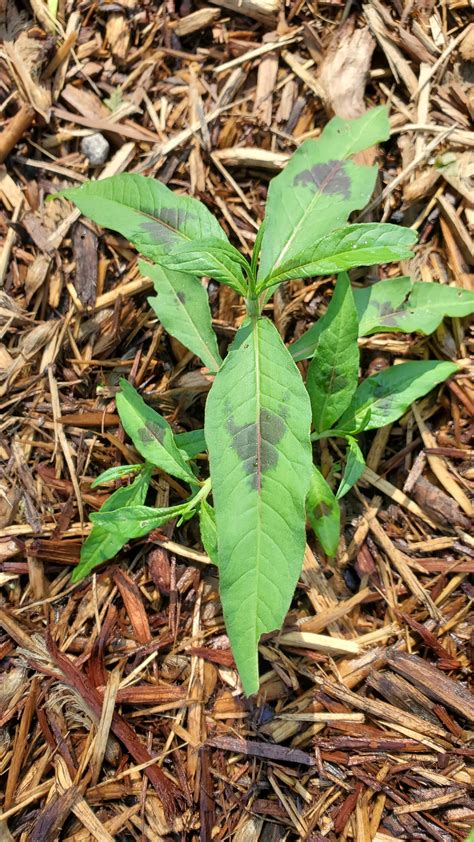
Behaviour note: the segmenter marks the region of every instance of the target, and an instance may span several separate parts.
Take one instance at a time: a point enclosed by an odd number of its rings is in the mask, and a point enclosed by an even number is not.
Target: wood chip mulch
[[[111,489],[91,490],[92,480],[106,467],[137,460],[116,416],[114,394],[120,376],[128,377],[180,432],[200,427],[210,379],[193,356],[164,332],[146,302],[151,283],[138,275],[135,253],[119,235],[96,228],[65,202],[44,203],[49,192],[125,170],[158,177],[173,189],[193,193],[218,215],[234,243],[249,253],[262,217],[267,184],[303,138],[316,137],[331,114],[352,118],[374,104],[389,102],[393,137],[383,148],[365,153],[381,167],[377,192],[362,218],[412,224],[421,238],[410,263],[352,272],[353,283],[400,275],[473,289],[474,33],[468,0],[368,2],[251,0],[74,2],[0,0],[0,459],[0,840],[250,840],[464,841],[474,823],[471,743],[474,702],[467,683],[474,642],[472,622],[474,543],[470,529],[474,389],[468,373],[474,341],[465,320],[447,319],[433,336],[381,334],[361,340],[364,373],[398,360],[431,356],[461,362],[460,373],[395,424],[361,440],[370,468],[344,503],[344,533],[336,559],[328,562],[309,533],[303,572],[284,630],[261,641],[261,692],[249,701],[241,695],[219,603],[216,571],[203,553],[194,523],[167,529],[135,543],[78,586],[69,583],[89,521]],[[296,339],[326,308],[334,278],[285,284],[269,309],[285,341]],[[221,349],[225,350],[244,314],[237,294],[210,282],[208,288]],[[153,480],[157,506],[186,494],[178,482],[157,472]],[[94,166],[84,153],[96,133],[108,152],[103,164]],[[338,441],[323,444],[320,456],[325,471],[340,460]]]

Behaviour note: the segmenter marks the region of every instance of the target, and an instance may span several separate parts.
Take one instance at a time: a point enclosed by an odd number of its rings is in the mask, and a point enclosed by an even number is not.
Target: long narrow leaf
[[[258,670],[257,647],[261,634],[280,627],[288,609],[301,567],[305,544],[304,505],[311,473],[310,420],[310,403],[299,373],[273,324],[264,318],[248,319],[239,330],[231,349],[215,379],[206,404],[205,431],[209,452],[218,541],[220,588],[226,626],[245,692],[250,695],[258,690]]]
[[[307,497],[306,506],[307,515],[313,529],[325,553],[329,556],[335,556],[339,542],[340,532],[340,509],[338,501],[320,470],[313,465],[310,487]]]

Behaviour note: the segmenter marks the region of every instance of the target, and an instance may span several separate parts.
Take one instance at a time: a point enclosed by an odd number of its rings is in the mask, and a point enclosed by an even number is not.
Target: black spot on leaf
[[[145,444],[156,441],[163,442],[166,431],[166,429],[161,427],[159,424],[153,421],[147,421],[144,427],[140,428],[138,431],[138,435],[141,441]]]
[[[181,241],[182,237],[181,233],[193,217],[193,215],[188,213],[184,208],[161,208],[156,219],[148,219],[140,224],[140,230],[156,238],[157,243],[176,243],[177,240]]]
[[[177,293],[177,297],[179,301],[183,304],[185,304],[186,300],[186,294],[182,291],[178,291]]]
[[[234,419],[230,418],[227,423],[227,428],[232,438],[232,445],[243,465],[244,471],[249,477],[251,487],[260,492],[262,476],[271,469],[277,467],[279,455],[276,445],[280,442],[285,432],[285,425],[283,417],[265,409],[260,411],[259,423],[252,423],[240,426],[236,425]]]
[[[296,176],[294,180],[294,186],[307,186],[314,192],[321,192],[328,195],[337,194],[342,194],[346,200],[350,197],[350,191],[351,181],[345,170],[345,161],[331,160],[329,162],[316,164],[309,169],[303,171]]]

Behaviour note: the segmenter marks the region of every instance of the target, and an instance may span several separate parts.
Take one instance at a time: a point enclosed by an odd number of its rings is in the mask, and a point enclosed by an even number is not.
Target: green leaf
[[[120,479],[130,474],[138,473],[144,469],[145,466],[142,462],[141,464],[125,465],[112,467],[103,472],[97,477],[94,480],[91,484],[91,488],[93,489],[108,482]]]
[[[210,459],[212,486],[217,528],[221,598],[226,626],[246,695],[259,690],[257,647],[261,634],[280,627],[288,610],[301,567],[305,543],[304,504],[311,473],[310,418],[310,402],[299,373],[273,324],[264,318],[251,318],[242,325],[210,391],[206,404],[205,433]]]
[[[351,433],[359,431],[379,428],[395,421],[403,415],[411,404],[423,396],[458,370],[457,364],[441,361],[412,361],[387,368],[364,380],[358,388],[350,406],[339,421],[338,428]]]
[[[179,250],[173,250],[159,258],[158,262],[172,269],[175,268],[182,272],[200,277],[205,275],[211,277],[216,281],[227,284],[241,295],[245,296],[247,291],[242,268],[249,272],[250,266],[243,256],[230,244],[216,238],[211,238],[204,240],[196,240],[189,244],[180,246]]]
[[[363,474],[366,466],[364,457],[356,440],[349,436],[345,469],[336,496],[340,500],[354,486]]]
[[[313,465],[310,488],[307,496],[306,505],[307,516],[314,531],[325,553],[331,557],[336,555],[340,534],[340,510],[339,503],[322,473]]]
[[[105,525],[94,525],[89,535],[81,548],[80,562],[73,572],[70,580],[75,584],[91,572],[97,566],[115,556],[130,538],[125,529],[109,531]],[[133,507],[144,503],[151,476],[151,466],[139,466],[144,468],[132,484],[120,488],[109,496],[101,508],[100,513],[104,514],[110,513],[116,510],[125,511],[128,506]]]
[[[415,282],[413,285],[409,277],[400,277],[394,279],[378,282],[369,287],[354,290],[354,297],[360,321],[359,335],[363,336],[376,332],[418,332],[429,334],[435,331],[444,317],[462,317],[474,314],[474,292],[464,289],[436,283]]]
[[[335,273],[358,266],[365,266],[401,260],[412,256],[411,248],[416,241],[418,235],[411,229],[390,224],[376,223],[347,225],[328,234],[305,250],[296,254],[273,271],[258,287],[257,291],[277,285],[282,281],[294,278],[302,278]]]
[[[147,461],[172,475],[190,483],[196,483],[196,479],[186,460],[186,454],[177,447],[171,427],[162,416],[146,404],[139,394],[126,380],[122,379],[120,383],[121,391],[116,394],[116,404],[123,427],[133,442],[134,446]]]
[[[91,519],[94,524],[104,528],[110,532],[127,536],[126,541],[145,536],[150,532],[174,518],[188,511],[188,505],[184,503],[173,507],[161,508],[155,508],[142,505],[136,505],[121,509],[108,512],[101,511],[91,515]]]
[[[322,323],[325,316],[322,316],[297,340],[289,346],[289,350],[295,362],[298,362],[307,359],[311,359],[314,355],[318,342],[320,334],[324,325]]]
[[[307,380],[307,388],[310,396],[315,430],[320,432],[333,426],[349,405],[357,387],[359,362],[358,337],[358,320],[349,279],[346,273],[341,273],[338,277],[333,295],[326,314],[318,321],[321,327],[313,358],[308,369]]]
[[[154,310],[164,328],[201,359],[211,372],[217,371],[222,361],[218,349],[216,337],[212,327],[212,321],[207,292],[197,279],[187,274],[138,261],[140,273],[150,278],[153,282],[157,296],[147,300]]]
[[[326,125],[320,139],[304,141],[291,158],[282,173],[271,181],[268,193],[265,221],[266,225],[262,245],[259,278],[265,278],[309,246],[314,239],[315,235],[319,238],[344,224],[352,211],[364,207],[372,193],[378,168],[357,165],[347,159],[355,153],[388,138],[390,133],[387,109],[382,106],[371,110],[356,120],[348,121],[335,117]]]
[[[175,442],[179,449],[184,451],[189,459],[193,459],[198,455],[205,452],[207,448],[203,429],[198,429],[192,431],[174,434]]]
[[[118,232],[132,242],[142,254],[153,259],[173,248],[195,239],[217,238],[227,242],[225,233],[214,217],[202,203],[190,197],[176,194],[159,181],[136,174],[122,174],[97,181],[85,182],[81,187],[66,189],[54,195],[70,199],[82,213],[97,223]]]
[[[217,566],[218,562],[217,534],[215,512],[211,505],[205,500],[203,500],[199,510],[199,521],[201,538],[204,549],[212,562]]]

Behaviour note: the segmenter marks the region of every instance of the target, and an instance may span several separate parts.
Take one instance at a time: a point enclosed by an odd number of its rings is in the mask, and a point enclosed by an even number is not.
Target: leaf
[[[199,521],[201,538],[204,549],[212,562],[217,566],[218,562],[217,534],[215,512],[211,505],[206,500],[202,500],[199,512]]]
[[[349,405],[357,387],[359,362],[358,337],[358,320],[349,279],[346,273],[341,273],[338,277],[333,295],[326,314],[318,321],[321,326],[315,352],[309,367],[307,377],[307,388],[310,396],[315,430],[320,432],[333,426]]]
[[[220,589],[226,627],[246,695],[259,690],[257,646],[261,634],[280,627],[288,610],[301,567],[305,543],[304,504],[311,473],[310,418],[310,402],[299,373],[273,324],[264,318],[247,319],[239,330],[230,351],[215,379],[206,403],[205,434],[209,452],[218,541]]]
[[[457,364],[441,361],[412,361],[387,368],[366,379],[359,385],[351,404],[338,423],[338,429],[352,433],[357,431],[375,429],[393,422],[402,416],[411,404],[423,396],[458,370]]]
[[[150,277],[153,282],[157,296],[147,299],[166,331],[177,338],[181,343],[199,357],[211,372],[217,371],[222,361],[218,349],[216,337],[212,327],[212,321],[207,292],[197,279],[187,274],[166,269],[161,266],[152,265],[139,260],[138,264],[140,272],[145,276]]]
[[[116,403],[122,425],[136,448],[147,461],[172,475],[190,483],[196,483],[196,478],[186,461],[186,455],[176,445],[171,427],[162,416],[146,404],[139,394],[126,380],[122,379],[120,383],[121,391],[116,394]]]
[[[189,459],[193,459],[199,454],[204,453],[207,449],[206,441],[205,441],[203,428],[196,430],[174,434],[175,442],[179,449],[184,451]]]
[[[366,466],[364,457],[356,440],[349,436],[345,470],[336,495],[337,499],[341,499],[357,482],[364,473]]]
[[[437,283],[415,282],[413,285],[409,277],[400,277],[394,279],[378,282],[369,287],[354,290],[354,297],[360,321],[359,335],[363,336],[376,332],[418,332],[429,334],[435,331],[444,317],[464,317],[474,313],[474,292],[464,289]]]
[[[365,266],[401,260],[412,256],[411,248],[416,241],[418,235],[412,229],[390,224],[376,223],[365,223],[345,226],[330,233],[303,251],[295,254],[292,258],[283,263],[266,278],[256,290],[260,291],[292,278],[302,278],[335,273],[358,266]]]
[[[173,250],[158,259],[161,264],[198,277],[209,276],[216,281],[227,284],[241,295],[245,296],[247,292],[247,287],[242,270],[242,266],[249,272],[250,266],[242,255],[230,244],[216,238],[203,240],[196,240],[189,244],[180,246],[179,250]]]
[[[97,223],[118,232],[132,242],[142,254],[153,259],[173,248],[195,239],[217,238],[227,242],[227,237],[215,218],[201,202],[190,197],[176,194],[159,181],[136,174],[122,174],[97,181],[89,181],[79,187],[66,189],[56,194],[72,201],[82,213]]]
[[[145,536],[151,531],[168,522],[175,517],[187,512],[189,506],[185,503],[174,507],[156,508],[140,505],[130,506],[126,508],[107,512],[101,511],[91,515],[91,519],[94,524],[107,529],[115,534],[126,535],[126,541]]]
[[[310,488],[307,496],[306,507],[307,515],[311,525],[326,555],[331,557],[336,555],[340,534],[340,510],[339,503],[326,480],[318,469],[313,465]]]
[[[388,138],[390,134],[387,109],[382,106],[371,110],[356,120],[348,121],[335,117],[326,126],[318,140],[306,140],[293,154],[282,173],[270,182],[267,203],[259,273],[259,278],[263,279],[308,247],[312,242],[344,224],[352,211],[364,207],[372,193],[378,168],[357,165],[347,159],[355,153]]]
[[[120,479],[130,474],[139,473],[146,466],[142,463],[131,465],[129,464],[110,468],[103,472],[97,477],[94,480],[91,484],[91,488],[93,489],[108,482]]]
[[[104,526],[94,525],[89,535],[81,548],[80,562],[73,572],[70,580],[75,584],[91,572],[95,567],[112,558],[120,551],[129,538],[124,530],[119,531],[115,529],[111,531]],[[100,513],[109,513],[119,509],[123,511],[128,506],[134,506],[144,504],[151,476],[151,466],[145,466],[140,474],[132,484],[120,488],[109,496],[101,508]]]

